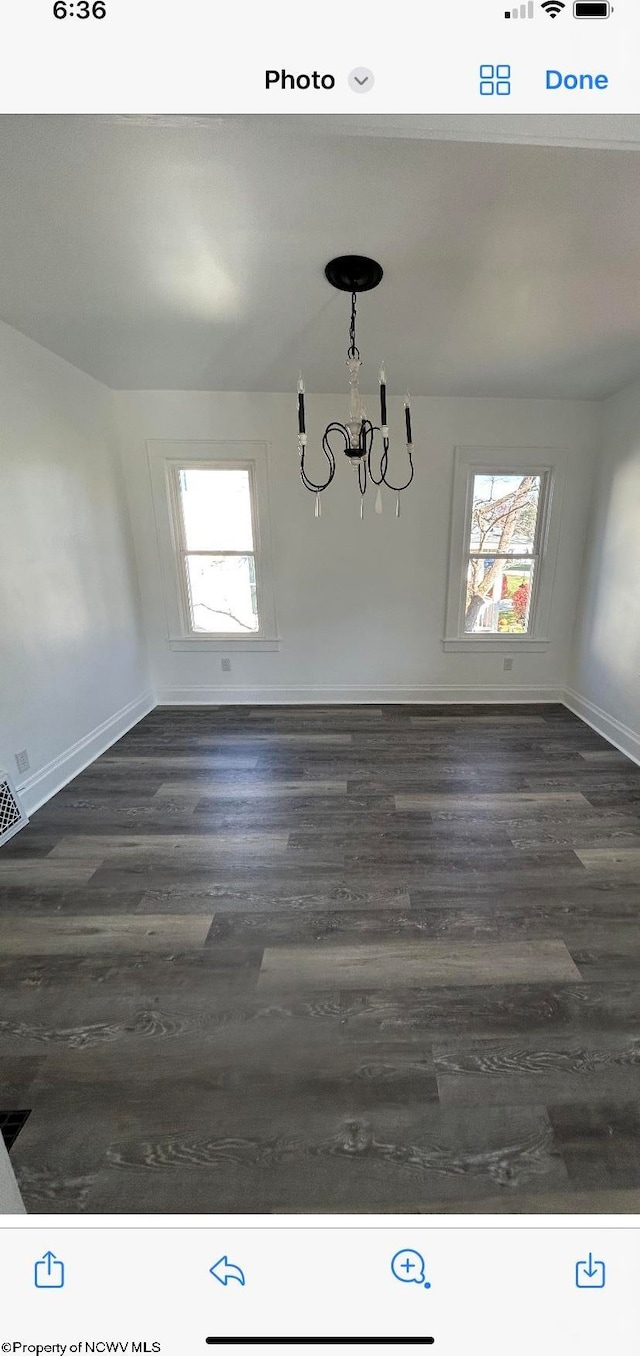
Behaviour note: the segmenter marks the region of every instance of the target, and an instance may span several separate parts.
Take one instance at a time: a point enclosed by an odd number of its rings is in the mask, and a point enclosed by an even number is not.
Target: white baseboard
[[[622,752],[636,763],[640,765],[640,735],[595,704],[571,689],[566,689],[564,693],[564,703],[570,710]]]
[[[303,687],[194,686],[162,689],[155,699],[151,692],[145,693],[124,707],[17,787],[26,813],[31,814],[102,754],[157,705],[255,705],[354,704],[472,704],[563,703],[598,733],[640,766],[640,735],[573,690],[542,686],[472,687],[443,686],[401,687],[397,686]]]
[[[31,815],[44,803],[88,766],[156,706],[153,693],[148,692],[135,699],[98,726],[44,767],[34,773],[17,787],[27,815]]]
[[[160,689],[157,694],[158,705],[223,705],[386,704],[430,703],[439,704],[470,703],[489,703],[493,704],[562,702],[563,690],[557,687],[516,687],[419,686],[403,687],[397,686],[299,687],[237,686],[197,686]]]

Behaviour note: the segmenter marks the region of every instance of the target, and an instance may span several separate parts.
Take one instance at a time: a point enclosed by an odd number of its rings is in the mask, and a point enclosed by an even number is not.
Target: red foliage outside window
[[[514,592],[512,596],[512,602],[514,611],[519,620],[525,620],[529,598],[529,585],[523,582]]]

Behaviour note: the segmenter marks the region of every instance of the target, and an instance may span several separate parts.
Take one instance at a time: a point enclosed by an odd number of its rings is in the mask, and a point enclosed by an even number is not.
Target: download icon
[[[595,1260],[590,1252],[587,1259],[578,1261],[576,1265],[576,1287],[581,1288],[605,1288],[605,1263],[599,1260]]]

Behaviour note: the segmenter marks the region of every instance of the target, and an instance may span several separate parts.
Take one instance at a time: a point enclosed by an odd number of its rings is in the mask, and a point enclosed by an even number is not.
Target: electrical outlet
[[[231,662],[230,658],[222,658],[221,665],[222,671],[227,672],[231,672]]]
[[[18,773],[22,774],[28,771],[30,767],[30,762],[27,749],[23,749],[14,755]]]
[[[503,671],[512,671],[513,667],[513,658],[509,657],[505,657],[503,660]]]

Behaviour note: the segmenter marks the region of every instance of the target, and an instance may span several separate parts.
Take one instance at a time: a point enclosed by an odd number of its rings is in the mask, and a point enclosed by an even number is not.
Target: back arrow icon
[[[241,1268],[234,1264],[229,1262],[227,1255],[223,1255],[210,1269],[210,1274],[225,1287],[226,1287],[230,1279],[238,1282],[241,1286],[245,1286],[245,1276]]]

